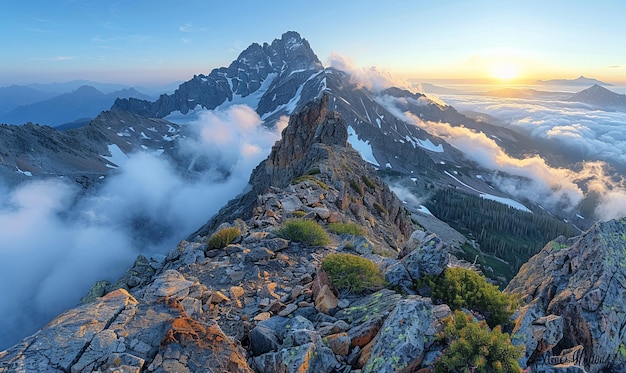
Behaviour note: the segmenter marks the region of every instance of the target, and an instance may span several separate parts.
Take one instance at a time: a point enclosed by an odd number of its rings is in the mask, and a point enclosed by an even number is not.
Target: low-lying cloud
[[[552,100],[514,99],[502,99],[484,96],[444,96],[446,101],[460,111],[470,110],[487,114],[499,119],[512,128],[522,130],[531,136],[537,138],[553,140],[570,149],[576,151],[586,158],[614,162],[626,166],[626,112],[596,110],[588,105],[582,103]]]
[[[394,77],[389,71],[372,66],[367,68],[357,67],[353,60],[337,53],[332,52],[327,62],[327,65],[338,70],[346,72],[351,77],[351,82],[365,87],[371,91],[378,92],[390,87],[397,87],[411,90],[412,85],[410,82]]]
[[[500,189],[518,198],[526,198],[549,208],[572,212],[591,191],[600,197],[595,212],[596,218],[606,220],[626,215],[626,186],[623,178],[615,178],[606,173],[606,163],[600,160],[583,162],[581,168],[576,170],[552,167],[540,155],[520,159],[509,156],[492,138],[464,127],[455,126],[442,122],[425,122],[409,112],[401,112],[394,104],[396,98],[385,96],[377,100],[398,118],[408,123],[416,125],[434,135],[443,138],[450,144],[463,152],[470,159],[486,168],[507,173],[505,174],[496,174],[493,179]]]
[[[187,128],[192,135],[179,143],[179,149],[190,159],[204,158],[210,160],[202,169],[182,170],[167,159],[142,152],[130,155],[129,160],[96,191],[90,191],[83,197],[80,187],[60,179],[34,180],[11,190],[0,185],[0,190],[5,197],[0,203],[0,291],[4,295],[0,307],[0,351],[35,331],[62,311],[74,305],[96,280],[105,279],[113,281],[123,274],[138,254],[149,256],[155,253],[165,253],[207,221],[228,200],[245,189],[251,171],[268,153],[280,134],[266,129],[254,111],[246,106],[233,106],[226,110],[213,112],[200,112]]]

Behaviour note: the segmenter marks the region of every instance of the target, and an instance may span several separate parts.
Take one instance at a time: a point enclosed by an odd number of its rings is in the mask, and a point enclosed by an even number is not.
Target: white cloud
[[[352,83],[361,85],[376,93],[390,87],[397,87],[410,90],[412,86],[410,82],[394,77],[389,71],[372,66],[367,68],[363,68],[357,67],[352,59],[333,52],[327,61],[327,65],[341,71],[343,71],[350,75]]]

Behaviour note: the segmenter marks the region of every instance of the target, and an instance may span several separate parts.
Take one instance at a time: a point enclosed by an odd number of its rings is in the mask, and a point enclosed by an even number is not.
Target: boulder
[[[436,235],[432,234],[425,237],[418,247],[403,258],[401,260],[412,279],[416,280],[425,275],[438,276],[447,266],[449,262],[449,254],[445,247],[444,243]]]
[[[433,305],[429,298],[424,298],[413,296],[407,299],[401,299],[383,324],[372,348],[369,358],[363,368],[363,372],[391,373],[401,371],[411,371],[418,367],[423,357],[425,349],[424,342],[428,339],[425,332],[429,330],[435,321],[432,313]]]
[[[339,302],[338,298],[334,294],[327,285],[323,285],[323,286],[317,294],[315,301],[315,307],[319,312],[328,313],[332,309],[336,308]]]
[[[178,300],[182,299],[188,295],[190,287],[194,285],[194,282],[186,280],[182,274],[175,270],[166,270],[165,272],[155,278],[148,288],[144,295],[144,299],[147,301],[156,301],[161,298],[165,298]]]

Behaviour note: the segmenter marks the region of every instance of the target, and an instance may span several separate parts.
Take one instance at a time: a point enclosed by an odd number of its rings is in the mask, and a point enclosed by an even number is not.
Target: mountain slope
[[[7,184],[12,185],[33,177],[40,178],[66,176],[86,187],[98,181],[101,177],[119,166],[113,159],[113,152],[118,150],[124,153],[130,153],[144,148],[150,151],[162,153],[173,146],[172,140],[179,129],[178,125],[159,119],[150,119],[119,111],[110,111],[102,113],[87,125],[77,129],[59,131],[53,128],[29,123],[22,126],[0,125],[0,147],[2,154],[0,161],[0,175]]]

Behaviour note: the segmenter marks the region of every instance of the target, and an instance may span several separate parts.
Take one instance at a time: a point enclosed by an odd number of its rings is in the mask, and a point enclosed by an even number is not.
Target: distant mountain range
[[[27,86],[15,85],[5,87],[0,87],[0,116],[1,116],[22,105],[27,105],[48,99],[59,94],[57,93],[45,92]]]
[[[54,127],[79,120],[93,119],[101,112],[111,107],[117,98],[124,98],[133,97],[146,99],[150,97],[132,88],[126,88],[105,94],[92,86],[85,85],[71,92],[53,96],[41,101],[23,104],[0,116],[0,122],[7,124],[21,125],[30,122]],[[33,88],[14,86],[13,91],[30,92],[36,96],[33,92],[40,92]],[[46,97],[51,94],[43,93],[39,97]]]
[[[582,76],[577,77],[579,78],[573,79],[562,79],[542,80],[538,80],[536,84],[549,85],[576,86],[587,86],[595,84],[605,86],[612,86],[612,84],[600,81],[600,80],[589,78]]]

